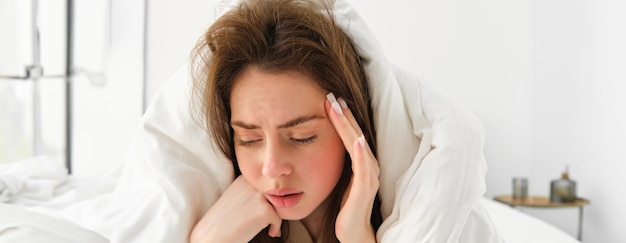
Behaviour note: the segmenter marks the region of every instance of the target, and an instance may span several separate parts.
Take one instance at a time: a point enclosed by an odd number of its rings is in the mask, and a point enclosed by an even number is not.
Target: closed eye
[[[254,140],[239,140],[239,144],[240,146],[249,147],[253,145],[257,142],[261,140],[260,139],[256,139]]]
[[[301,145],[308,144],[309,144],[313,142],[317,137],[317,135],[313,135],[313,136],[306,138],[291,138],[291,140],[298,144],[303,144]]]

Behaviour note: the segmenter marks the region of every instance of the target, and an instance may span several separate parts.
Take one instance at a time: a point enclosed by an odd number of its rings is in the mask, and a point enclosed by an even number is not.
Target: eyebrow
[[[278,126],[277,127],[277,128],[282,129],[294,127],[301,124],[305,123],[309,121],[323,118],[323,117],[316,115],[312,115],[308,116],[304,116],[298,117]],[[235,126],[250,130],[256,129],[260,128],[257,125],[247,124],[243,122],[239,121],[232,121],[230,126]]]

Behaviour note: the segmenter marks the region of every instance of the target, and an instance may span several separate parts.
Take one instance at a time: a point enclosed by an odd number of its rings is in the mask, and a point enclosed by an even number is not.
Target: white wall
[[[485,124],[487,130],[486,155],[489,167],[489,171],[486,179],[488,196],[510,191],[510,179],[514,176],[528,176],[530,172],[531,151],[532,47],[532,10],[528,1],[508,1],[486,0],[463,1],[459,0],[433,1],[418,1],[394,0],[384,4],[397,7],[381,8],[379,1],[352,1],[381,43],[391,61],[408,69],[447,92],[475,113]]]
[[[133,135],[138,125],[142,114],[143,92],[144,14],[145,8],[143,0],[114,0],[110,1],[100,0],[76,0],[75,5],[76,10],[75,29],[76,40],[75,51],[75,67],[86,70],[93,75],[90,80],[85,72],[79,72],[73,81],[74,87],[73,104],[73,137],[72,146],[73,174],[87,177],[100,176],[123,164]],[[97,80],[99,74],[103,75],[103,80]],[[110,7],[110,18],[106,17]]]
[[[626,185],[618,171],[624,171],[624,155],[618,148],[625,148],[624,119],[624,90],[624,51],[624,16],[617,13],[626,12],[621,1],[577,1],[573,3],[563,0],[535,1],[459,0],[425,1],[392,0],[383,2],[370,0],[359,1],[353,0],[352,4],[358,9],[380,41],[391,60],[440,87],[465,105],[482,119],[487,129],[486,155],[489,169],[486,179],[488,197],[511,192],[511,179],[515,176],[527,176],[530,181],[530,193],[547,195],[549,181],[559,176],[566,162],[570,165],[571,176],[579,182],[579,194],[592,200],[585,212],[584,242],[617,242],[626,239],[620,228],[626,215],[622,206],[626,203],[618,185]],[[148,100],[154,95],[155,91],[188,57],[189,52],[198,37],[214,18],[216,2],[195,0],[185,2],[155,1],[149,3],[148,78]],[[575,236],[577,215],[575,211],[527,211],[540,217]]]
[[[583,239],[587,242],[626,242],[626,235],[623,225],[626,212],[625,177],[622,172],[626,170],[626,93],[626,3],[620,0],[583,1],[549,0],[535,1],[535,42],[536,48],[534,89],[533,150],[531,188],[533,193],[548,194],[550,180],[557,178],[567,164],[570,169],[570,176],[577,181],[578,194],[591,200],[591,204],[585,210]],[[569,232],[576,233],[576,217],[570,213],[561,218],[551,217],[551,212],[532,212],[536,215],[563,226]]]
[[[193,0],[186,1],[150,1],[147,6],[148,10],[147,39],[147,68],[146,78],[148,84],[146,88],[146,103],[149,103],[162,85],[180,67],[189,60],[191,50],[204,31],[213,21],[219,1]]]

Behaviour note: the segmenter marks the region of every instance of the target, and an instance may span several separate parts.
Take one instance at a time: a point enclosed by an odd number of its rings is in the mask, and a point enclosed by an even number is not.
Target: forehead
[[[232,119],[238,119],[254,121],[261,119],[266,119],[269,117],[286,118],[298,115],[311,115],[314,113],[324,112],[324,103],[326,92],[313,79],[301,72],[295,71],[267,72],[254,67],[250,67],[237,77],[231,91],[230,102]]]

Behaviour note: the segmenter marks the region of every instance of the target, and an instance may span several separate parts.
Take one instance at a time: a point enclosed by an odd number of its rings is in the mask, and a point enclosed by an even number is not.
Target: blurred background
[[[460,0],[428,1],[389,0],[385,1],[350,1],[370,26],[392,62],[407,69],[438,87],[476,114],[486,126],[487,134],[485,153],[489,167],[486,197],[511,193],[512,177],[528,177],[530,195],[548,195],[550,180],[557,179],[568,166],[571,179],[577,181],[577,194],[592,201],[584,210],[583,242],[626,242],[626,233],[622,229],[626,211],[626,175],[626,43],[626,0],[536,0],[532,1]],[[191,48],[220,11],[220,1],[124,0],[0,0],[0,163],[8,163],[38,155],[49,156],[71,168],[72,175],[96,177],[123,164],[127,148],[145,109],[164,82],[188,60]],[[529,213],[546,221],[575,236],[578,217],[577,209],[543,210],[523,209]]]

